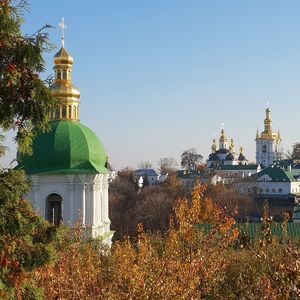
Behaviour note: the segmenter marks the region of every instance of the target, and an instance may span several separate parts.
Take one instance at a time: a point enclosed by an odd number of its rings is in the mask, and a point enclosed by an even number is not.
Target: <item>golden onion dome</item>
[[[227,137],[223,128],[221,131],[221,134],[220,139],[225,140],[227,140]]]
[[[69,54],[68,53],[64,47],[63,47],[55,54],[54,59],[55,66],[56,65],[65,64],[72,65],[73,63],[73,57]]]

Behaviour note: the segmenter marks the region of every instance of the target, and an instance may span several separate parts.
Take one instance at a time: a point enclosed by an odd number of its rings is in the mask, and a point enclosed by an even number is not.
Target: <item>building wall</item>
[[[262,194],[267,195],[278,196],[282,195],[285,196],[292,192],[292,186],[293,182],[271,182],[265,181],[267,182],[257,182],[256,185],[257,190],[257,194]]]
[[[279,149],[279,145],[274,139],[270,140],[260,139],[256,141],[256,163],[259,164],[263,165],[264,167],[268,167],[272,165],[278,158]],[[265,153],[264,151],[265,148]]]
[[[95,175],[59,175],[55,176],[43,175],[30,176],[32,183],[32,188],[27,197],[41,216],[47,218],[48,214],[47,209],[47,197],[52,194],[57,194],[61,196],[62,200],[62,220],[65,225],[72,225],[78,222],[82,223],[87,230],[88,235],[94,237],[105,236],[109,236],[105,242],[110,244],[111,242],[112,232],[110,232],[110,222],[108,214],[108,182],[110,175],[108,174],[97,174]]]

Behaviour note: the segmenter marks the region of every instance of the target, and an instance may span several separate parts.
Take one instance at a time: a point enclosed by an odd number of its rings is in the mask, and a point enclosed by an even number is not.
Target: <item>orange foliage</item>
[[[58,252],[56,261],[35,273],[35,279],[44,291],[44,297],[48,299],[162,299],[166,300],[181,299],[297,299],[300,295],[299,279],[300,273],[299,252],[289,245],[279,244],[269,240],[267,231],[262,240],[255,242],[247,248],[236,248],[238,234],[237,230],[232,228],[235,221],[210,199],[204,197],[206,186],[197,184],[193,192],[191,201],[185,198],[179,199],[175,205],[168,232],[164,235],[145,233],[142,223],[137,226],[138,237],[135,243],[128,239],[123,242],[115,242],[110,250],[105,249],[96,241],[83,239],[83,230],[79,228],[65,233],[58,239],[56,247]],[[213,226],[210,232],[205,234],[197,225],[201,223],[209,223]],[[268,219],[266,215],[264,223],[268,224]]]
[[[194,190],[191,202],[184,198],[178,200],[174,208],[174,215],[170,222],[170,226],[166,237],[144,233],[142,224],[138,226],[138,237],[136,243],[128,241],[115,243],[109,253],[96,247],[94,241],[84,242],[81,234],[74,235],[66,234],[58,242],[58,259],[54,264],[38,271],[36,277],[49,299],[172,299],[198,299],[215,293],[218,285],[222,280],[227,263],[219,254],[232,245],[237,235],[231,233],[231,227],[234,222],[232,218],[226,216],[223,210],[217,207],[211,199],[202,199],[206,186],[198,185]],[[197,223],[210,222],[214,224],[214,229],[207,236],[197,227]]]

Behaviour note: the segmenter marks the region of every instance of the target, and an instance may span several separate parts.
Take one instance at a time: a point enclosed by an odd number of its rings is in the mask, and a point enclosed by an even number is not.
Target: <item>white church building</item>
[[[110,222],[108,214],[108,186],[111,173],[107,166],[107,156],[101,141],[93,131],[79,122],[80,91],[73,85],[72,78],[73,59],[64,48],[64,37],[62,36],[63,45],[54,58],[55,79],[52,89],[61,99],[61,105],[50,114],[50,132],[38,133],[33,142],[33,155],[18,157],[18,169],[24,169],[32,183],[32,187],[27,198],[44,218],[56,225],[61,224],[71,225],[80,222],[86,229],[87,235],[91,237],[101,237],[105,243],[110,244],[113,233],[110,229]]]
[[[281,140],[282,141],[279,130],[277,133],[273,132],[272,127],[272,122],[269,107],[266,110],[266,117],[264,121],[264,131],[259,135],[258,131],[257,129],[256,140],[255,138],[256,144],[256,163],[261,165],[263,168],[271,166],[276,161],[280,160],[280,156],[281,148],[280,150]]]

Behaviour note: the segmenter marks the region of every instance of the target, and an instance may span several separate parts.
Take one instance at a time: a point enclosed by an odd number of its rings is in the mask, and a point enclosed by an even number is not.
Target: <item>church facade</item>
[[[101,141],[92,130],[80,123],[80,115],[79,111],[80,101],[80,91],[73,85],[72,76],[73,58],[68,53],[63,43],[62,47],[54,57],[54,66],[55,78],[52,89],[60,99],[60,106],[50,114],[49,132],[38,133],[33,142],[33,155],[18,157],[18,168],[25,171],[32,183],[32,187],[27,197],[39,213],[55,225],[61,224],[72,225],[79,222],[85,227],[88,237],[101,237],[106,244],[110,244],[113,233],[110,229],[110,222],[108,214],[108,188],[111,172],[108,167],[107,156]]]
[[[266,110],[266,116],[264,122],[264,130],[260,135],[257,129],[256,140],[255,138],[256,144],[256,163],[261,165],[263,168],[268,167],[272,165],[277,161],[281,159],[280,155],[281,151],[281,141],[282,141],[279,130],[277,133],[273,132],[272,127],[272,123],[270,111],[268,107]]]

